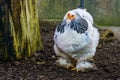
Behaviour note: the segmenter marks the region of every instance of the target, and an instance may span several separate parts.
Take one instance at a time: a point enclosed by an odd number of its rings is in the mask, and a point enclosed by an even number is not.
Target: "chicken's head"
[[[66,15],[65,15],[63,20],[67,22],[68,23],[69,23],[73,20],[78,21],[81,19],[84,19],[92,23],[93,25],[93,19],[91,15],[90,16],[90,12],[89,14],[86,10],[78,8],[79,9],[75,9],[67,12]]]
[[[65,19],[70,20],[74,20],[75,19],[75,15],[74,15],[70,13],[68,13],[67,16],[67,18]]]
[[[79,20],[80,19],[80,15],[79,14],[75,12],[70,11],[65,15],[67,16],[63,19],[68,23],[69,23],[74,20]]]

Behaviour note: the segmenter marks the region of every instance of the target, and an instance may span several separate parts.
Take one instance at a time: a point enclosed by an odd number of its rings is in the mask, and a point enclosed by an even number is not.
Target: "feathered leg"
[[[96,50],[96,47],[90,48],[90,47],[85,49],[87,50],[86,53],[87,54],[85,54],[79,58],[77,62],[76,69],[78,71],[84,71],[82,72],[93,69],[97,69],[94,63],[93,62],[93,58],[95,54]]]
[[[59,50],[55,44],[54,46],[54,50],[56,55],[60,57],[59,58],[56,62],[57,64],[68,69],[68,68],[73,67],[67,56],[65,55],[61,52]]]

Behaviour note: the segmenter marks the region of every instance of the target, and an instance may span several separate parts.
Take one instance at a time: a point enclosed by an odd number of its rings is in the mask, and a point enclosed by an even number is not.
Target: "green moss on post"
[[[37,0],[10,0],[4,1],[6,0],[0,0],[0,12],[4,14],[0,14],[0,60],[15,59],[19,59],[25,57],[31,57],[34,53],[35,52],[43,49],[43,46],[41,42],[40,29],[38,15],[37,5]]]
[[[12,9],[13,8],[12,11],[14,15],[13,17],[11,13],[9,13],[10,21],[11,29],[11,33],[13,37],[13,40],[14,50],[16,54],[16,58],[18,58],[19,60],[19,58],[27,56],[28,57],[32,56],[34,52],[42,49],[43,47],[42,42],[41,44],[40,29],[38,15],[37,7],[36,6],[37,0],[20,0],[16,2],[15,0],[12,0],[12,7],[13,5]],[[14,10],[18,10],[18,12],[21,12],[17,14],[18,13],[14,12]],[[15,8],[13,7],[17,7],[18,8]],[[16,3],[16,5],[13,4]],[[19,15],[19,19],[18,17]]]

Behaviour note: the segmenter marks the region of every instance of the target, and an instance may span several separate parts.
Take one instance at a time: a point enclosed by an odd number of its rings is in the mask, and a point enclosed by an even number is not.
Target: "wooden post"
[[[28,57],[32,56],[34,52],[42,49],[43,47],[41,42],[40,29],[38,16],[36,4],[37,2],[37,0],[0,0],[0,4],[3,4],[1,5],[0,6],[0,12],[3,13],[3,14],[0,14],[0,46],[1,46],[0,51],[0,56],[4,54],[4,53],[6,54],[5,56],[7,60],[8,56],[11,58],[12,57],[18,59],[22,58],[23,57]],[[2,47],[5,46],[5,50],[3,52]],[[5,16],[4,17],[4,12],[5,12]],[[5,8],[4,10],[2,9]]]

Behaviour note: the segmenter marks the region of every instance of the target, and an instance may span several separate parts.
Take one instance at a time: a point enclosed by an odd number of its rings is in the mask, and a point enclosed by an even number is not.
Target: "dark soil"
[[[105,41],[105,40],[100,42],[99,46],[98,46],[96,54],[94,58],[95,59],[95,63],[98,68],[97,70],[93,70],[88,72],[77,72],[70,70],[68,70],[59,66],[58,67],[55,63],[56,58],[57,59],[54,53],[53,48],[53,36],[56,25],[59,22],[43,22],[45,23],[41,23],[41,33],[44,46],[44,50],[42,51],[37,51],[39,52],[35,53],[35,56],[30,58],[26,58],[19,61],[3,62],[0,63],[0,80],[120,80],[120,41],[116,39],[109,40]]]

